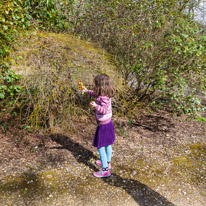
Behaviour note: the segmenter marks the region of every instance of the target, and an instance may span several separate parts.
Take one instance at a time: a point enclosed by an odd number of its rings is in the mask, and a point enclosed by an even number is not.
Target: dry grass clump
[[[94,76],[100,73],[107,73],[114,81],[114,83],[118,88],[121,84],[121,78],[119,73],[114,65],[110,56],[102,50],[94,47],[91,43],[83,41],[76,37],[65,34],[43,33],[36,32],[27,36],[23,39],[19,39],[19,44],[15,49],[11,57],[17,62],[13,66],[13,70],[18,73],[23,75],[22,84],[23,89],[17,101],[21,116],[31,126],[35,128],[44,127],[52,129],[55,124],[60,124],[71,128],[74,120],[78,119],[89,112],[88,107],[88,97],[83,97],[78,94],[77,85],[78,79],[82,79],[84,83],[88,88],[92,88]]]

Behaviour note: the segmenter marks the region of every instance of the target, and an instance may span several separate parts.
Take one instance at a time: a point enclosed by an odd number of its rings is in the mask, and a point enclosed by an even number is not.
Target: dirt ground
[[[192,120],[186,120],[186,117],[175,117],[163,111],[159,111],[151,114],[141,113],[138,118],[131,123],[127,118],[120,118],[114,116],[113,120],[115,125],[116,139],[113,148],[112,168],[111,170],[112,176],[108,178],[94,178],[91,173],[100,169],[94,162],[99,158],[96,149],[91,146],[96,126],[93,116],[87,124],[82,120],[75,124],[76,132],[74,133],[64,131],[57,127],[54,134],[44,134],[44,131],[33,132],[19,124],[17,120],[5,115],[0,117],[0,205],[109,205],[129,205],[152,206],[158,205],[197,206],[204,206],[206,201],[206,126],[205,122],[199,122]]]

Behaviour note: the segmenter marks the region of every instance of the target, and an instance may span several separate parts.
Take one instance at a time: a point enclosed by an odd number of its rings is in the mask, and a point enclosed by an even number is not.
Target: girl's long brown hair
[[[99,74],[101,75],[97,75],[94,79],[95,86],[94,91],[96,95],[101,96],[107,96],[111,98],[113,96],[114,90],[112,82],[109,76],[105,74]]]

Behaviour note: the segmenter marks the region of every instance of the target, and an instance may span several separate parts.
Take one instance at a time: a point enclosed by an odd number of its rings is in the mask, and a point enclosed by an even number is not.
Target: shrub
[[[78,80],[80,77],[88,89],[92,89],[93,81],[94,76],[101,72],[109,74],[114,81],[116,85],[120,84],[119,73],[115,70],[115,66],[110,62],[109,55],[101,49],[95,48],[93,44],[83,41],[76,37],[66,34],[60,34],[44,32],[33,32],[25,38],[20,38],[19,41],[22,41],[22,44],[17,46],[12,56],[16,61],[17,64],[12,65],[14,71],[17,71],[23,75],[23,77],[20,84],[22,88],[21,92],[16,100],[16,105],[18,105],[22,120],[35,129],[52,127],[55,125],[61,125],[62,128],[75,126],[73,122],[77,121],[79,122],[82,115],[86,121],[90,117],[84,117],[90,113],[88,104],[90,100],[88,97],[79,94],[77,90],[78,86]],[[18,58],[20,56],[23,58]]]
[[[19,93],[21,89],[19,85],[17,85],[19,80],[20,76],[16,74],[12,71],[9,69],[11,60],[10,56],[9,58],[11,47],[12,47],[12,43],[19,34],[19,30],[27,28],[30,24],[30,20],[29,22],[30,17],[28,13],[24,11],[24,10],[21,5],[21,1],[4,0],[1,2],[0,9],[0,23],[1,21],[0,28],[0,100],[2,99],[6,99],[12,97],[17,93]]]
[[[124,75],[126,80],[136,91],[138,97],[137,101],[148,101],[152,105],[169,107],[180,114],[195,112],[203,108],[200,102],[199,95],[205,96],[206,86],[206,75],[204,51],[205,51],[205,38],[202,28],[189,15],[182,12],[187,6],[188,1],[182,1],[181,5],[179,1],[169,0],[158,0],[148,1],[144,0],[138,1],[118,1],[112,0],[110,1],[90,1],[82,12],[78,27],[76,28],[76,32],[81,34],[84,38],[91,39],[100,44],[115,56]]]
[[[67,30],[69,29],[68,23],[64,14],[65,7],[69,4],[64,1],[58,1],[58,5],[55,0],[45,1],[35,0],[36,1],[9,0],[2,0],[0,6],[0,63],[0,84],[1,82],[0,91],[0,99],[8,98],[13,96],[20,91],[20,87],[16,85],[20,77],[12,71],[10,69],[10,65],[14,60],[10,58],[10,52],[14,44],[16,39],[21,35],[25,35],[26,30],[33,29],[39,29],[52,30],[57,32]]]
[[[3,99],[8,96],[13,96],[18,93],[20,92],[21,88],[19,85],[12,84],[15,82],[19,82],[18,81],[20,77],[20,76],[16,74],[12,71],[8,69],[8,67],[1,65],[0,66],[1,70],[0,71],[0,99]]]
[[[58,32],[67,30],[70,28],[69,23],[67,17],[69,14],[69,6],[72,5],[71,2],[62,0],[61,1],[51,0],[29,0],[24,2],[23,6],[28,12],[37,25],[38,29],[42,29],[45,30]],[[68,14],[66,16],[65,10],[67,10]]]

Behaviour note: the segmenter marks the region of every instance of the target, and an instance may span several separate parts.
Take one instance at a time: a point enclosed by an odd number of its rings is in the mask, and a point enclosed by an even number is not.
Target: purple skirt
[[[99,148],[110,145],[114,143],[115,137],[114,126],[112,120],[108,123],[103,125],[98,125],[97,129],[96,130],[92,146]]]

